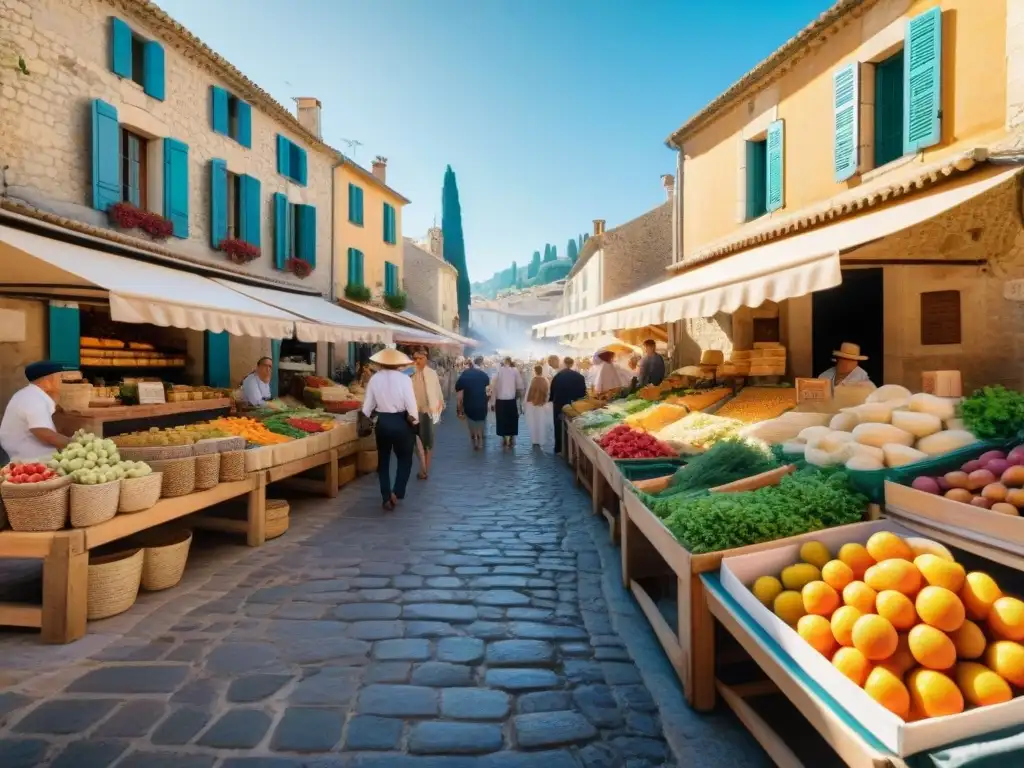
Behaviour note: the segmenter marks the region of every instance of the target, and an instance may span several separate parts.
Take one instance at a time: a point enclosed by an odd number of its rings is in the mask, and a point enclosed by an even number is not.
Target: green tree
[[[541,265],[541,255],[539,251],[534,251],[531,261],[528,266],[527,273],[527,278],[532,279],[536,277]]]
[[[544,252],[543,261],[545,263],[552,261],[555,259],[553,248],[550,244],[546,244]]]
[[[443,259],[458,270],[457,289],[458,313],[462,333],[467,333],[469,328],[470,283],[466,261],[464,237],[461,216],[461,208],[455,173],[449,164],[444,175],[442,196]]]
[[[584,238],[582,234],[581,233],[578,237],[577,248],[578,252],[582,250],[584,242]]]
[[[578,255],[578,251],[577,244],[575,239],[570,238],[568,242],[567,253],[568,259],[573,263],[577,262]]]

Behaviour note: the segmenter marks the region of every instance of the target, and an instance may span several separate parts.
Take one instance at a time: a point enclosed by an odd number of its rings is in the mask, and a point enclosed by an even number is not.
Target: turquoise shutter
[[[188,145],[171,138],[164,138],[164,216],[172,222],[174,237],[187,238],[189,234],[189,192],[188,169]]]
[[[284,269],[288,254],[288,199],[283,193],[274,193],[273,197],[274,211],[274,246],[275,268]]]
[[[307,154],[306,150],[293,144],[295,151],[295,159],[297,167],[292,168],[293,177],[296,182],[304,186],[308,184],[307,165]]]
[[[358,276],[357,253],[356,249],[349,247],[347,254],[347,283],[353,285],[358,285]]]
[[[212,130],[227,136],[229,129],[228,104],[228,95],[225,90],[216,86],[211,86],[211,110]]]
[[[356,193],[357,206],[356,209],[358,225],[363,226],[364,222],[364,198],[363,189],[357,186],[355,189]]]
[[[130,27],[122,20],[116,17],[112,17],[111,46],[111,70],[121,78],[132,79],[132,33]]]
[[[937,144],[941,138],[941,46],[942,18],[940,7],[935,7],[908,21],[905,35],[904,78],[904,154],[916,152],[921,149]]]
[[[770,212],[782,208],[784,204],[784,129],[782,120],[776,120],[769,125],[767,133],[767,170],[766,209]]]
[[[836,182],[841,182],[853,176],[857,171],[858,164],[859,112],[858,63],[855,62],[834,72],[833,77],[834,137],[834,178]]]
[[[763,215],[766,210],[765,204],[767,188],[766,168],[767,170],[766,141],[747,141],[745,146],[746,154],[746,204],[745,219],[749,221]]]
[[[221,388],[231,388],[230,373],[230,335],[227,331],[217,333],[205,331],[204,382],[206,386]]]
[[[49,359],[76,366],[80,365],[80,314],[77,305],[69,305],[58,302],[50,302],[49,307],[48,338],[49,342],[48,355]]]
[[[295,225],[297,229],[297,257],[315,269],[316,263],[316,210],[314,206],[306,205],[295,205]]]
[[[242,238],[250,244],[259,247],[261,243],[261,185],[259,180],[246,174],[239,178],[242,196],[240,208],[242,220],[241,227]]]
[[[251,105],[238,99],[237,104],[237,126],[238,134],[236,138],[239,144],[247,148],[251,148],[252,144],[252,130]]]
[[[271,339],[271,356],[273,367],[270,385],[272,397],[276,398],[278,395],[278,382],[279,378],[278,371],[280,358],[281,346],[282,342],[278,339]]]
[[[389,219],[390,207],[387,203],[383,203],[383,239],[385,243],[389,242]]]
[[[93,205],[97,210],[104,211],[111,205],[121,201],[122,196],[121,181],[120,132],[116,107],[97,99],[92,102],[92,165]]]
[[[161,101],[165,100],[165,56],[163,47],[157,42],[150,40],[145,43],[144,50],[144,91],[150,96]]]
[[[395,244],[396,240],[395,235],[395,210],[390,204],[384,203],[383,211],[384,215],[383,217],[384,221],[383,224],[384,230],[383,235],[385,243]]]
[[[228,182],[226,161],[219,159],[212,159],[210,163],[211,197],[211,246],[216,250],[227,236],[228,214],[227,208],[228,200],[227,182]]]
[[[357,276],[359,285],[365,285],[364,264],[364,255],[362,251],[357,250]]]
[[[357,223],[358,220],[356,214],[356,195],[357,187],[353,184],[349,182],[348,189],[348,220],[352,223]]]
[[[290,177],[290,143],[288,139],[278,133],[277,138],[277,169],[279,174]]]

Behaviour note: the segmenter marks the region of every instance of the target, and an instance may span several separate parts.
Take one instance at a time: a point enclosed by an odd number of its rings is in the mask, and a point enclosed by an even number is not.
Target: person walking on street
[[[638,386],[660,385],[665,377],[665,361],[656,351],[656,342],[652,339],[646,339],[643,344],[645,354],[639,366]]]
[[[527,424],[533,446],[539,446],[543,443],[547,430],[547,424],[551,422],[547,415],[550,406],[549,399],[549,381],[543,376],[544,368],[539,364],[534,367],[534,374],[527,389],[525,410]]]
[[[400,371],[411,362],[406,355],[394,349],[386,348],[369,359],[382,368],[371,377],[367,385],[362,411],[368,418],[377,413],[375,434],[378,457],[378,474],[383,508],[389,511],[395,509],[398,501],[404,498],[411,470],[419,419],[416,399],[411,378]],[[392,450],[397,457],[397,469],[393,490],[390,477],[390,461]]]
[[[520,374],[510,357],[506,357],[502,365],[495,374],[491,382],[492,394],[492,409],[496,414],[496,433],[503,438],[503,446],[513,448],[518,432],[519,417],[522,412],[521,399],[525,388]]]
[[[557,372],[551,382],[549,398],[552,404],[552,411],[554,430],[555,454],[562,452],[562,432],[563,408],[567,405],[586,396],[587,392],[586,380],[582,374],[573,369],[573,360],[570,356],[564,359],[564,367]]]
[[[421,467],[417,477],[423,481],[429,477],[434,438],[434,428],[439,421],[445,406],[445,402],[438,375],[428,364],[427,351],[421,348],[413,354],[415,370],[411,378],[419,415],[419,430],[417,438],[421,447]]]
[[[455,385],[457,396],[457,411],[459,418],[466,418],[473,451],[481,450],[488,409],[488,390],[491,380],[481,368],[484,363],[484,358],[479,356],[473,360],[466,360],[466,368],[460,375]]]

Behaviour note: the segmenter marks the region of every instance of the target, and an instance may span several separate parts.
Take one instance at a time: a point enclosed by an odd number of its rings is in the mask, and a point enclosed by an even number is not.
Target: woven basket
[[[234,451],[245,450],[247,444],[245,438],[241,437],[223,437],[221,438],[212,438],[200,441],[199,444],[209,443],[215,446],[217,451],[221,453]]]
[[[219,474],[220,482],[235,482],[244,480],[246,475],[246,459],[244,450],[238,450],[219,454],[220,458],[220,467]]]
[[[268,523],[272,521],[277,521],[288,516],[290,512],[290,506],[287,501],[278,499],[267,499],[265,507],[265,519]]]
[[[71,526],[77,528],[82,528],[96,525],[111,519],[117,514],[121,485],[119,479],[114,481],[95,485],[73,484],[70,487],[69,505]]]
[[[158,591],[176,586],[180,581],[184,572],[192,538],[192,532],[186,529],[168,528],[159,528],[145,531],[134,540],[144,548],[144,561],[141,582],[142,589],[149,591]]]
[[[166,498],[182,496],[192,493],[195,489],[196,475],[196,457],[177,459],[148,462],[155,472],[162,472],[162,480],[161,497]]]
[[[88,409],[92,396],[92,386],[87,383],[62,383],[59,388],[58,401],[62,409],[67,412],[78,411],[82,411]]]
[[[23,532],[36,532],[60,530],[65,527],[68,517],[70,476],[33,484],[16,484],[6,483],[0,484],[0,496],[3,500],[9,524],[13,530]]]
[[[123,460],[150,462],[154,461],[187,458],[195,454],[193,445],[177,446],[131,447],[118,447],[118,452]]]
[[[265,525],[265,539],[268,540],[276,538],[284,534],[289,529],[289,516],[284,516],[279,519],[272,520],[268,519]]]
[[[218,449],[214,440],[201,440],[191,445],[193,455],[198,456],[218,453]]]
[[[5,508],[1,498],[0,500],[0,530],[2,530],[6,527],[7,523],[7,517]]]
[[[92,620],[101,619],[122,613],[130,608],[136,601],[141,581],[144,559],[143,549],[134,549],[128,551],[91,558],[88,568],[87,611],[87,619]]]
[[[143,511],[152,507],[159,501],[162,488],[162,473],[155,471],[144,477],[123,479],[120,494],[118,508],[118,513],[131,513]]]
[[[195,458],[195,490],[206,490],[214,487],[220,482],[221,460],[222,453],[212,453],[200,455]]]

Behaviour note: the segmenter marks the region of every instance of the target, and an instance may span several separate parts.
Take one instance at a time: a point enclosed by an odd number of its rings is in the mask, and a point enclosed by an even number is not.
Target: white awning
[[[248,285],[225,279],[213,278],[220,284],[256,300],[290,312],[300,318],[296,325],[296,338],[301,341],[314,343],[320,341],[338,343],[356,342],[374,344],[390,344],[392,340],[392,331],[387,325],[345,309],[318,296],[297,294],[269,288]]]
[[[406,311],[399,312],[400,317],[404,318],[421,325],[439,335],[447,337],[464,346],[474,347],[478,346],[478,342],[470,338],[461,335],[453,331],[446,330],[441,326]]]
[[[7,290],[23,293],[66,296],[69,300],[95,295],[95,289],[106,291],[112,319],[119,322],[140,323],[275,339],[292,337],[297,317],[284,311],[231,290],[208,278],[186,271],[148,263],[0,225],[0,283]]]
[[[387,325],[393,333],[394,342],[410,345],[461,347],[460,343],[448,337],[422,330],[393,324]]]
[[[746,250],[603,304],[591,310],[535,325],[536,337],[558,337],[568,334],[611,331],[677,321],[685,318],[710,317],[719,312],[732,313],[741,306],[756,307],[768,300],[780,301],[833,287],[841,283],[840,253],[916,225],[943,213],[1007,181],[1020,172],[1020,168],[990,171],[970,182],[803,233]]]

